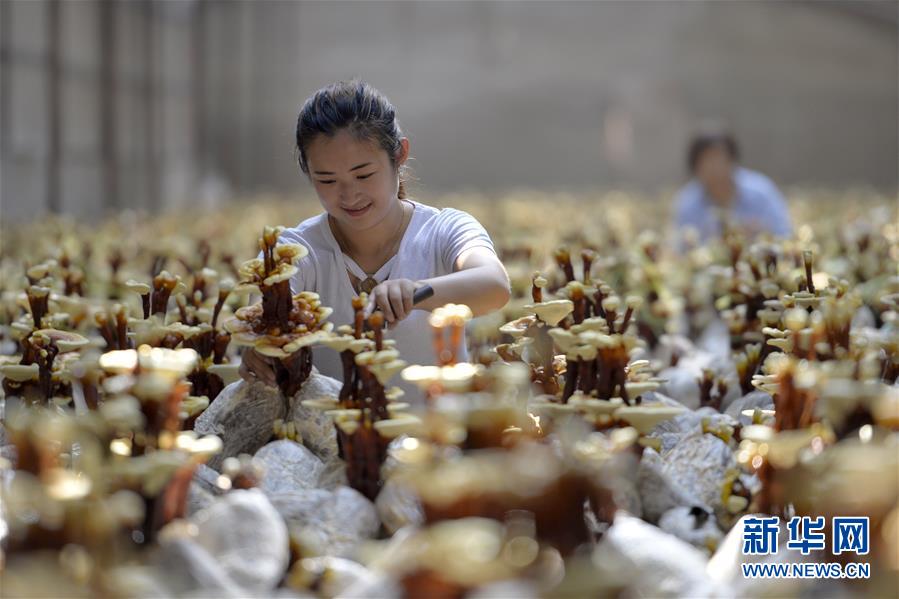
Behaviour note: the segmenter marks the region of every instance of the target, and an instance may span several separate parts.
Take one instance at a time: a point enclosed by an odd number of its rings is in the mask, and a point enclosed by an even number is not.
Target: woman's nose
[[[353,191],[352,184],[348,182],[344,181],[338,181],[337,185],[338,187],[338,192],[340,200],[342,201],[353,198]]]

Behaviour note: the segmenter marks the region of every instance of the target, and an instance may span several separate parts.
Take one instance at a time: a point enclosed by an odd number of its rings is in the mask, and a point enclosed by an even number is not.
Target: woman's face
[[[401,151],[396,160],[396,166],[392,163],[388,154],[375,142],[357,138],[344,128],[333,136],[318,135],[310,144],[306,151],[310,177],[324,209],[343,226],[351,230],[362,231],[379,223],[387,216],[397,200],[398,185],[397,168],[404,163],[408,155],[408,140],[403,138]]]

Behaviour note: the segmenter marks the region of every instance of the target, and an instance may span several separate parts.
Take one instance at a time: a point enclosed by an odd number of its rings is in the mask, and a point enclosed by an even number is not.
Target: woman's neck
[[[349,233],[344,229],[336,219],[331,220],[332,227],[337,229],[337,236],[345,252],[364,267],[359,259],[365,262],[378,262],[380,258],[390,258],[383,255],[392,251],[397,244],[398,238],[402,236],[406,212],[404,201],[398,199],[391,207],[387,214],[380,222],[365,230]]]

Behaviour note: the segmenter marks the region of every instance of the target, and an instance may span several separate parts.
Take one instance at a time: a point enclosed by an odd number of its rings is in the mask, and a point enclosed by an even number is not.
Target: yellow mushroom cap
[[[404,434],[414,435],[420,431],[422,426],[422,421],[416,416],[409,414],[397,414],[388,419],[378,421],[373,424],[375,429],[382,437],[389,438],[394,438]]]
[[[613,413],[613,417],[619,420],[623,420],[635,428],[642,434],[648,434],[657,424],[675,417],[686,411],[686,408],[681,406],[625,406],[620,408]]]
[[[43,335],[47,337],[55,343],[60,352],[68,352],[76,350],[89,344],[88,339],[76,333],[68,331],[62,331],[54,329],[42,329],[34,332],[35,335]]]
[[[0,366],[0,372],[4,377],[16,382],[25,382],[37,378],[39,373],[39,368],[37,364],[26,365],[16,364],[8,364]]]
[[[528,304],[524,306],[524,309],[531,311],[542,321],[551,326],[555,326],[569,314],[573,311],[573,302],[568,299],[560,299],[534,304]]]

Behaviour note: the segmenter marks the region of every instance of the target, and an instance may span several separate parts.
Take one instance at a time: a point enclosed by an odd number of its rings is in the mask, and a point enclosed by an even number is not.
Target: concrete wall
[[[894,2],[706,2],[692,1],[546,2],[221,2],[217,1],[7,0],[0,2],[2,69],[0,76],[0,219],[17,221],[53,209],[87,217],[129,206],[157,210],[193,201],[212,206],[225,196],[271,190],[286,193],[308,190],[294,161],[293,132],[298,107],[318,86],[359,74],[389,95],[411,139],[419,198],[441,190],[628,186],[650,190],[678,184],[683,178],[683,150],[690,130],[705,117],[722,117],[731,123],[742,141],[746,163],[767,172],[780,182],[837,186],[869,184],[894,191],[897,184],[899,79],[898,4]]]

